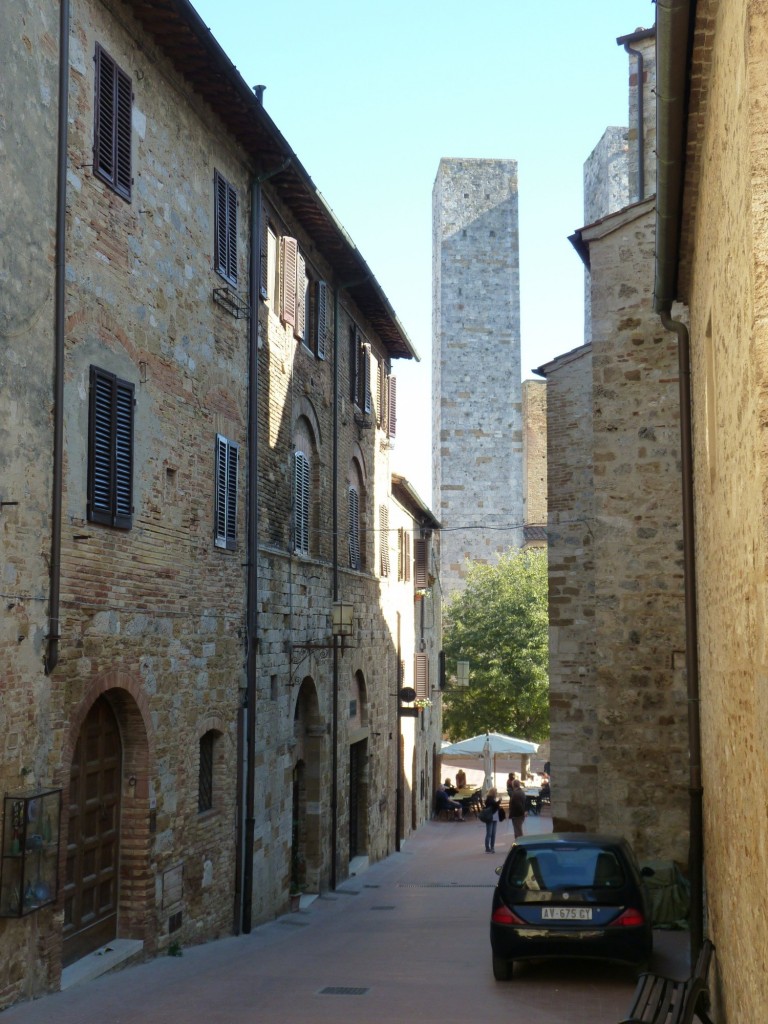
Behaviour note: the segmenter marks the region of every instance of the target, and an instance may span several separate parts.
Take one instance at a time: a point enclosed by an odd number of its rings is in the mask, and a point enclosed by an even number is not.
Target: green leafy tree
[[[526,551],[511,550],[494,565],[473,563],[469,570],[464,590],[456,594],[447,609],[444,633],[444,646],[449,686],[443,697],[443,727],[452,742],[490,730],[534,741],[546,738],[549,726],[548,701],[548,650],[547,563],[545,551],[533,549]],[[460,687],[455,684],[457,660],[470,662],[469,686]]]

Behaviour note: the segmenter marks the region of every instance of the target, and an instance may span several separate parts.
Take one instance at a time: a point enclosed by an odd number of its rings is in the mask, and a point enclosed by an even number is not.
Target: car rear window
[[[566,888],[618,888],[625,884],[625,872],[621,861],[613,850],[597,847],[559,845],[545,848],[528,848],[518,847],[514,852],[509,865],[507,878],[510,885],[516,888],[534,891],[548,891]]]

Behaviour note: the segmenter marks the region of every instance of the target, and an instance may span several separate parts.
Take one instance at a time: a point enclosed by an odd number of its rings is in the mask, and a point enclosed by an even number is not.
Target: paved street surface
[[[2,1024],[258,1024],[365,1022],[371,1024],[417,1021],[421,1024],[462,1024],[475,1019],[547,1024],[615,1024],[627,1013],[635,976],[631,969],[601,964],[545,963],[516,967],[514,981],[499,984],[493,980],[488,932],[494,872],[512,841],[507,822],[501,824],[494,856],[483,850],[484,826],[473,819],[465,823],[429,822],[398,853],[342,884],[337,892],[317,899],[306,908],[253,930],[252,934],[185,949],[182,957],[164,956],[2,1013]],[[655,969],[686,976],[687,933],[656,932]],[[527,818],[527,832],[552,830],[549,818]]]

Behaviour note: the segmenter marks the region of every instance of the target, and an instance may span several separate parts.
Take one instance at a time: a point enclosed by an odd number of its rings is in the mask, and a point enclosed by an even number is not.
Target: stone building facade
[[[653,175],[645,174],[646,195],[619,209],[606,211],[571,238],[587,267],[591,317],[590,343],[539,368],[548,380],[548,486],[549,520],[551,760],[553,768],[553,809],[557,826],[621,832],[630,838],[640,856],[687,861],[687,735],[677,352],[653,311],[655,215]],[[645,120],[653,119],[653,61],[648,59],[643,77]],[[645,31],[628,37],[633,49],[652,50],[654,33]],[[648,153],[635,121],[629,157]],[[636,55],[630,56],[630,93],[637,92]],[[587,200],[586,209],[596,211],[595,201]]]
[[[703,872],[706,897],[704,930],[716,944],[716,963],[709,982],[716,999],[714,1019],[724,1024],[760,1020],[768,1003],[768,983],[764,969],[768,924],[760,909],[768,871],[768,824],[761,794],[768,763],[764,738],[768,721],[768,625],[766,573],[766,484],[768,469],[765,435],[768,358],[766,267],[766,97],[768,28],[763,4],[742,0],[730,4],[677,2],[657,14],[661,98],[668,100],[659,119],[658,249],[656,307],[690,353],[691,400],[682,413],[691,423],[692,548],[695,557],[688,583],[695,599],[696,673],[691,695],[700,718],[700,751],[694,750],[692,786],[702,791]],[[740,864],[737,896],[734,887],[734,863]],[[691,50],[679,43],[692,39]]]
[[[505,549],[523,546],[524,503],[523,424],[520,364],[519,237],[517,198],[517,166],[514,160],[441,159],[433,190],[433,507],[443,525],[441,583],[447,596],[461,586],[468,561],[492,562]]]
[[[10,165],[2,185],[5,230],[0,309],[0,530],[2,537],[0,794],[62,790],[61,837],[43,836],[46,861],[59,870],[44,899],[18,880],[15,802],[3,836],[0,917],[0,1007],[60,986],[64,968],[108,943],[122,955],[145,955],[245,929],[286,909],[291,884],[318,893],[395,848],[407,826],[397,819],[398,794],[432,788],[432,753],[440,738],[440,700],[420,714],[418,736],[408,735],[409,759],[396,759],[401,722],[395,688],[428,671],[420,686],[437,691],[439,610],[422,629],[422,595],[384,569],[395,543],[386,521],[437,551],[436,526],[424,508],[405,511],[393,495],[388,456],[396,435],[394,362],[416,355],[384,295],[277,128],[185,0],[162,9],[130,0],[107,6],[94,0],[22,1],[0,12],[3,106]],[[424,821],[430,802],[417,799],[407,820],[408,829]],[[352,611],[349,628],[334,636],[333,618],[343,607]],[[424,634],[429,663],[417,662],[414,647]]]

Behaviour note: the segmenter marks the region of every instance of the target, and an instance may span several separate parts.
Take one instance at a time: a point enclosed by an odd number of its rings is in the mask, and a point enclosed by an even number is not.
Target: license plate
[[[588,907],[543,907],[541,911],[542,920],[592,920],[592,908]]]

